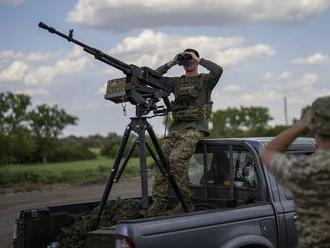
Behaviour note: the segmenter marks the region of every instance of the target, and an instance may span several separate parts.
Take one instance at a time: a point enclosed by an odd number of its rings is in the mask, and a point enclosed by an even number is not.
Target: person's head
[[[197,70],[198,64],[198,62],[192,59],[190,59],[187,64],[183,66],[185,71],[192,72],[196,70]],[[183,51],[183,53],[194,53],[199,59],[199,52],[194,49],[188,48]]]
[[[321,97],[316,99],[313,103],[310,109],[308,114],[306,123],[308,128],[314,135],[317,143],[330,143],[330,96],[325,96],[327,97]]]

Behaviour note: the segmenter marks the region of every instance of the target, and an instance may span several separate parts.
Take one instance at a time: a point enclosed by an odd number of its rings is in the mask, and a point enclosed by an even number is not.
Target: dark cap
[[[324,96],[326,97],[322,97],[318,98],[314,101],[310,110],[310,113],[307,119],[307,125],[309,129],[313,132],[322,136],[330,136],[330,96]]]
[[[189,49],[185,49],[184,52],[193,52],[198,58],[199,56],[199,55],[198,51],[194,49],[188,48]]]

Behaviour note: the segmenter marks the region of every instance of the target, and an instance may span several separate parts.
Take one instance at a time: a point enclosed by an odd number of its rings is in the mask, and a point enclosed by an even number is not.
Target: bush
[[[37,159],[35,155],[36,151],[36,143],[34,137],[31,135],[29,130],[22,128],[17,128],[7,135],[0,133],[0,164],[19,163],[35,162]]]
[[[60,162],[69,161],[80,160],[95,159],[96,155],[87,149],[81,146],[70,146],[59,143],[54,148],[50,153],[48,159],[49,162]]]

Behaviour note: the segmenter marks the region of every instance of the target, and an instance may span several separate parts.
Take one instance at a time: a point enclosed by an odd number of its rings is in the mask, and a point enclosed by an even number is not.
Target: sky
[[[134,115],[134,107],[127,103],[128,112],[124,117],[123,106],[104,99],[105,89],[108,80],[123,76],[121,72],[97,60],[73,44],[38,27],[40,20],[66,34],[69,29],[74,29],[74,37],[79,40],[127,63],[155,68],[169,61],[177,54],[187,48],[193,48],[199,51],[201,57],[215,62],[223,67],[224,72],[212,95],[215,110],[229,107],[252,106],[263,106],[268,108],[273,119],[271,125],[285,124],[284,109],[284,96],[287,100],[289,122],[300,117],[301,109],[319,96],[330,95],[330,47],[330,33],[328,27],[330,19],[330,0],[180,0],[59,0],[55,1],[39,0],[0,0],[0,92],[24,93],[31,96],[34,106],[40,104],[56,105],[79,118],[78,125],[66,127],[63,135],[72,135],[85,136],[93,134],[105,135],[110,132],[122,133],[129,122],[129,117]],[[162,118],[157,117],[149,120],[158,134],[163,132]],[[182,67],[176,66],[167,73],[169,77],[183,74]],[[200,66],[200,72],[208,72]]]

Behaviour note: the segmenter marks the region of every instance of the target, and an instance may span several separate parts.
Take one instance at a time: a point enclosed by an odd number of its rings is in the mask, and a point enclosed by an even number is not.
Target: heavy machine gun
[[[173,110],[172,106],[168,98],[171,93],[171,87],[167,79],[166,79],[158,72],[148,67],[139,67],[135,65],[129,65],[95,48],[89,46],[73,38],[73,30],[71,29],[67,35],[58,31],[54,28],[40,22],[38,26],[43,29],[60,36],[61,37],[82,47],[84,51],[93,55],[96,59],[105,63],[123,72],[127,76],[124,78],[116,79],[108,81],[105,99],[118,103],[129,102],[134,105],[137,105],[140,112],[137,116],[145,115],[152,111],[154,111],[156,115],[163,112],[165,113]],[[160,101],[161,98],[164,102],[165,106],[157,106],[156,103]]]
[[[97,221],[97,227],[99,223],[102,211],[107,201],[114,182],[119,180],[128,162],[128,161],[136,146],[139,146],[139,153],[141,177],[142,209],[147,209],[149,204],[148,183],[146,160],[146,151],[148,150],[156,165],[165,176],[167,176],[172,187],[182,205],[184,211],[187,212],[187,208],[183,202],[180,190],[173,176],[170,172],[167,161],[161,149],[156,136],[151,125],[147,121],[147,116],[152,110],[155,115],[161,115],[174,110],[171,103],[168,98],[171,94],[172,88],[168,80],[164,78],[156,71],[147,67],[139,67],[135,65],[129,65],[95,48],[89,46],[73,38],[73,30],[70,30],[68,35],[60,32],[54,28],[40,22],[38,26],[42,28],[82,47],[88,53],[92,54],[96,59],[116,68],[122,71],[127,76],[124,78],[116,79],[108,81],[105,99],[118,103],[128,102],[136,106],[136,116],[130,118],[131,120],[126,128],[114,161],[100,205],[100,209]],[[137,132],[138,137],[130,149],[126,158],[122,161],[123,155],[131,133],[131,131]],[[150,145],[146,143],[145,132],[149,132],[148,133],[156,152],[154,152]],[[158,106],[157,104],[162,99],[166,106]]]

